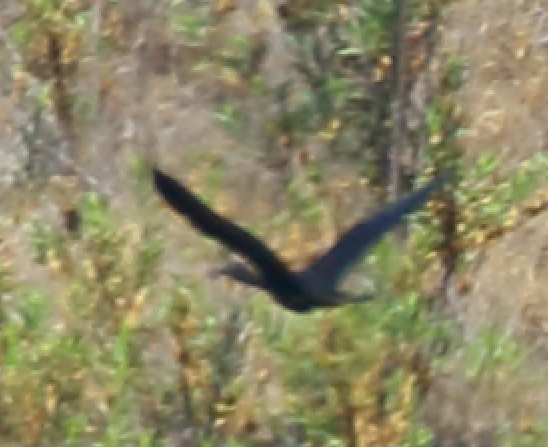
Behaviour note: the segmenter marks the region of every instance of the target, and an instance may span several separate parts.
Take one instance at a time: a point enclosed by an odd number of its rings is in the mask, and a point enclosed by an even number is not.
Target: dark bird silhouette
[[[305,312],[324,307],[334,307],[353,302],[361,302],[372,296],[351,296],[337,289],[337,285],[349,267],[355,263],[367,248],[374,244],[382,235],[390,230],[406,215],[411,213],[420,207],[434,191],[441,187],[445,177],[439,177],[405,197],[387,206],[372,217],[361,220],[340,237],[338,241],[324,254],[302,271],[293,272],[260,240],[237,225],[225,219],[211,210],[184,186],[154,167],[153,176],[156,189],[164,199],[174,210],[188,218],[193,226],[207,236],[215,239],[247,259],[254,269],[242,263],[231,263],[224,267],[213,271],[213,276],[224,275],[244,283],[264,290],[271,294],[277,302],[286,308],[296,312]]]

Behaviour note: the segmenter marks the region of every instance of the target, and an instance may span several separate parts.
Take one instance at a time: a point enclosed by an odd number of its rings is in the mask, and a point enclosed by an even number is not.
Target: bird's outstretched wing
[[[268,269],[287,276],[292,274],[268,247],[251,234],[240,227],[219,215],[210,209],[184,186],[154,167],[153,172],[154,186],[168,204],[177,212],[187,217],[190,221],[199,231],[208,236],[215,239],[252,262],[260,270]]]
[[[418,189],[407,196],[387,206],[372,217],[360,221],[351,228],[324,254],[310,265],[306,270],[321,278],[334,289],[346,270],[353,265],[365,250],[379,240],[382,235],[396,226],[403,217],[419,208],[435,190],[441,187],[445,180],[445,176],[439,176],[423,187]]]

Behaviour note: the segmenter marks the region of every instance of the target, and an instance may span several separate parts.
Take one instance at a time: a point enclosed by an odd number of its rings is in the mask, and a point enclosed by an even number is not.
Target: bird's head
[[[215,278],[221,276],[226,276],[243,283],[260,288],[264,288],[264,282],[262,276],[244,263],[234,262],[223,267],[211,269],[208,273],[211,278]]]

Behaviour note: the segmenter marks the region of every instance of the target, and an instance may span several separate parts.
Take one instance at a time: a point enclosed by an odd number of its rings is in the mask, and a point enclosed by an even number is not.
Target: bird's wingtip
[[[153,181],[156,186],[164,179],[166,178],[166,174],[165,174],[160,170],[158,166],[154,165],[151,168]]]

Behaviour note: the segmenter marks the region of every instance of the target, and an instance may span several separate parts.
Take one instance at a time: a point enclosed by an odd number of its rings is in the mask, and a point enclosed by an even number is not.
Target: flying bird
[[[362,255],[366,249],[376,243],[384,233],[388,232],[405,216],[419,208],[433,192],[440,188],[444,181],[444,177],[440,176],[403,198],[387,206],[372,217],[361,220],[343,234],[329,250],[303,270],[295,272],[287,268],[283,261],[260,240],[236,224],[222,217],[210,209],[183,185],[154,167],[153,178],[155,188],[167,203],[177,212],[184,216],[203,234],[216,240],[248,260],[251,267],[243,263],[234,262],[212,271],[213,276],[224,275],[243,283],[266,291],[282,306],[295,312],[307,312],[317,308],[335,307],[349,303],[360,302],[371,298],[371,296],[352,296],[336,288],[338,284],[347,271]]]

